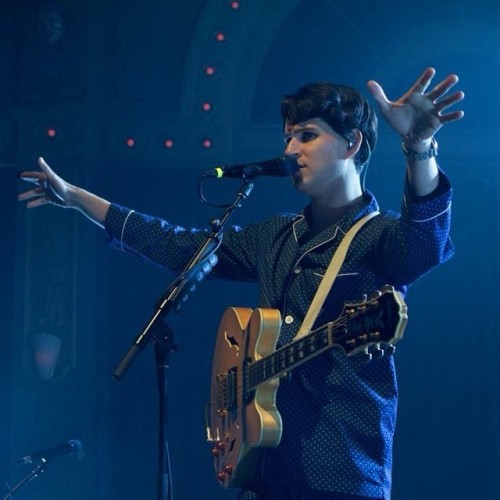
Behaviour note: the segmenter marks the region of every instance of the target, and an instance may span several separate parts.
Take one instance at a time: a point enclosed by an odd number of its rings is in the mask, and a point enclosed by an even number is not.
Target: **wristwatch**
[[[413,150],[409,149],[405,146],[404,141],[402,144],[402,149],[404,154],[408,159],[418,161],[422,161],[427,160],[438,155],[438,143],[433,136],[431,142],[431,146],[428,150],[421,152],[417,152]]]

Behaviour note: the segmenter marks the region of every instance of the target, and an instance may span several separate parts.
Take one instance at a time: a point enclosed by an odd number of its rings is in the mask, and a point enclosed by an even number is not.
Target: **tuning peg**
[[[372,354],[370,353],[368,348],[365,348],[358,354],[363,362],[367,363],[371,361],[372,359]]]
[[[381,348],[380,344],[376,344],[370,349],[371,355],[372,353],[373,358],[378,359],[384,356],[385,352],[384,349]]]
[[[387,344],[384,348],[385,352],[387,355],[391,355],[394,354],[395,350],[396,350],[396,346],[395,346],[391,344]]]

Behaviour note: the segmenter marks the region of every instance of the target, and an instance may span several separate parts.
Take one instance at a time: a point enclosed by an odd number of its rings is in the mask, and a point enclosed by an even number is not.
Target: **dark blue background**
[[[82,460],[67,456],[54,461],[43,475],[22,488],[21,499],[100,499],[154,498],[157,467],[157,388],[152,345],[143,351],[120,383],[111,374],[151,315],[155,302],[173,278],[166,272],[107,247],[104,234],[79,214],[50,207],[28,212],[16,202],[16,193],[25,187],[16,179],[17,170],[36,168],[36,156],[43,155],[67,180],[134,209],[176,220],[179,224],[204,226],[221,211],[199,203],[197,187],[200,171],[221,163],[240,163],[278,156],[282,151],[279,97],[306,82],[325,79],[365,89],[366,80],[377,79],[391,99],[399,96],[429,64],[437,69],[436,81],[454,71],[460,76],[459,88],[465,91],[465,119],[439,131],[440,163],[454,183],[452,236],[457,249],[455,258],[414,285],[407,296],[410,321],[396,354],[401,396],[394,457],[393,500],[496,499],[500,497],[499,342],[497,333],[498,231],[497,215],[499,142],[500,7],[490,1],[423,2],[408,4],[379,1],[241,1],[237,10],[227,2],[144,0],[140,3],[79,1],[70,3],[24,0],[2,6],[0,60],[0,218],[2,230],[0,324],[0,477],[16,484],[31,468],[8,468],[8,463],[22,455],[78,438],[87,452]],[[169,373],[169,439],[175,498],[234,498],[217,486],[204,430],[204,404],[208,397],[211,355],[219,319],[226,306],[256,306],[254,286],[205,281],[180,313],[168,318],[181,349],[172,355]],[[366,182],[384,207],[398,209],[405,170],[398,137],[383,123]],[[259,178],[250,197],[231,219],[240,225],[280,210],[299,211],[305,200],[292,190],[287,179]],[[64,340],[54,378],[48,382],[37,379],[29,339],[43,327]],[[39,22],[44,6],[61,17],[64,34],[50,46]],[[240,184],[229,181],[207,187],[207,193],[221,201],[231,200]],[[51,140],[44,134],[48,126],[56,127],[58,136]],[[127,136],[137,139],[133,150],[123,146]],[[170,151],[162,146],[167,136],[176,142]],[[203,72],[207,64],[216,67],[212,78]],[[210,150],[200,145],[207,136],[214,142]],[[212,102],[212,112],[201,111],[203,101]],[[225,32],[225,42],[214,40],[218,31]]]

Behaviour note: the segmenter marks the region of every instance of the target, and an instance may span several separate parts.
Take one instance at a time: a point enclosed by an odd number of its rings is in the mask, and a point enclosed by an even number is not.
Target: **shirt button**
[[[296,274],[297,274],[301,273],[302,269],[301,266],[298,266],[294,268],[293,272]]]
[[[294,319],[293,317],[294,316],[288,315],[284,318],[284,322],[287,324],[289,324],[293,323]]]

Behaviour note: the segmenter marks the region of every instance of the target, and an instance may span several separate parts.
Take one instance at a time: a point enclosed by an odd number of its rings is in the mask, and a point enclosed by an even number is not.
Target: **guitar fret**
[[[264,358],[251,363],[247,368],[247,372],[245,378],[247,388],[256,387],[264,381],[271,378],[276,375],[289,369],[305,358],[313,354],[317,351],[329,345],[328,329],[331,329],[329,324],[328,327],[320,331],[311,334],[304,338],[294,342],[275,351]]]

